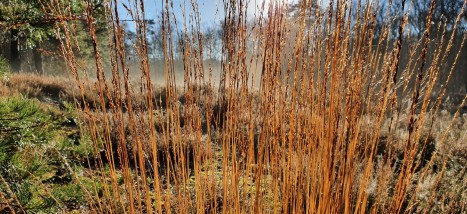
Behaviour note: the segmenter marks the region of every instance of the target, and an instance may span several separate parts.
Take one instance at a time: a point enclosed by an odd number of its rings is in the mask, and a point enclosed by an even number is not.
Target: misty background
[[[219,0],[215,1],[205,0],[193,1],[175,0],[169,6],[175,21],[170,24],[170,30],[173,41],[173,52],[168,56],[164,56],[161,23],[161,19],[165,1],[144,0],[145,14],[140,14],[138,19],[145,22],[147,31],[148,51],[147,55],[150,61],[150,70],[156,84],[164,84],[164,57],[170,57],[174,58],[177,84],[182,86],[185,70],[183,60],[184,51],[188,48],[184,42],[187,36],[201,35],[203,44],[204,69],[206,73],[212,72],[213,81],[218,83],[222,69],[223,21],[220,17],[224,17],[224,3]],[[59,32],[56,26],[57,20],[52,19],[40,9],[40,5],[37,1],[22,0],[0,3],[0,56],[3,62],[14,72],[33,72],[46,75],[67,75],[66,63],[61,56]],[[135,26],[138,14],[134,14],[135,8],[139,6],[134,1],[121,1],[117,5],[101,0],[93,0],[95,17],[98,24],[97,34],[99,43],[99,50],[104,59],[108,59],[110,55],[109,45],[112,41],[112,36],[108,33],[112,22],[105,14],[105,10],[117,6],[121,24],[125,26],[125,50],[128,67],[136,80],[141,75],[136,47],[137,43],[137,34]],[[420,53],[413,53],[406,47],[413,47],[423,36],[427,24],[425,18],[429,12],[431,0],[416,0],[403,6],[398,0],[389,6],[387,1],[381,1],[378,10],[375,26],[375,42],[376,46],[382,26],[386,24],[388,14],[395,20],[390,33],[395,36],[391,38],[396,40],[398,23],[403,15],[407,13],[408,17],[401,59],[407,59],[411,57],[419,57]],[[85,13],[76,6],[78,15],[67,21],[75,23],[77,38],[75,50],[79,60],[83,66],[80,72],[93,78],[95,69],[94,55],[91,38],[88,34]],[[454,23],[464,2],[463,0],[454,0],[450,1],[437,1],[432,22],[434,31],[431,35],[433,39],[445,35],[445,47],[453,30]],[[453,70],[447,90],[447,96],[456,97],[464,97],[467,90],[467,52],[465,46],[460,51],[460,55],[449,54],[446,65],[452,64],[457,57],[457,63]],[[298,14],[300,1],[281,2],[252,0],[248,4],[248,10],[247,14],[252,26],[259,19],[267,20],[270,3],[284,7],[293,33],[294,19]],[[456,53],[461,44],[467,28],[467,16],[465,12],[461,17],[459,27],[454,35],[453,49],[452,53]],[[312,5],[319,14],[336,9],[326,1],[318,1],[314,0]],[[261,63],[257,62],[249,66],[250,73],[261,74]],[[450,67],[445,66],[438,82],[444,82],[448,77]],[[110,73],[111,59],[103,61],[105,70]],[[286,42],[293,44],[297,38],[290,36]],[[430,44],[429,49],[434,51],[438,44]],[[401,60],[401,70],[405,67],[407,62]],[[254,32],[250,30],[251,38],[254,39]],[[249,55],[254,57],[255,53],[253,49]],[[254,84],[259,85],[259,77]],[[253,48],[254,40],[249,43]],[[441,31],[446,25],[446,32]],[[192,28],[193,24],[200,28]],[[197,10],[192,9],[197,6]],[[431,53],[428,57],[433,57]]]

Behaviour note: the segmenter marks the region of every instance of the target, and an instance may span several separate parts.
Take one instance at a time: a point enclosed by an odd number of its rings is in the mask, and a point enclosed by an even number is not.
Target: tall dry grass
[[[260,6],[252,24],[246,1],[224,1],[223,8],[222,66],[219,83],[213,80],[214,70],[206,68],[200,12],[196,1],[191,1],[192,8],[181,19],[175,15],[172,1],[164,1],[161,21],[164,58],[163,65],[165,84],[165,95],[153,100],[153,84],[148,57],[144,1],[122,2],[132,7],[129,11],[136,24],[139,71],[129,71],[124,48],[124,31],[115,0],[106,5],[111,44],[100,44],[96,36],[94,16],[88,15],[89,34],[94,44],[96,70],[97,110],[84,106],[81,116],[86,119],[85,128],[94,143],[95,154],[103,154],[91,162],[97,169],[92,176],[100,178],[106,184],[89,205],[94,212],[241,213],[368,213],[428,212],[435,201],[437,188],[433,188],[426,198],[418,197],[423,180],[432,171],[437,152],[432,150],[433,129],[446,87],[436,88],[441,71],[451,73],[455,63],[446,67],[446,56],[459,53],[460,47],[452,47],[452,41],[457,32],[445,33],[443,24],[428,25],[423,37],[415,43],[405,43],[408,33],[406,9],[401,10],[402,22],[396,22],[388,11],[380,36],[373,35],[379,6],[372,1],[360,1],[330,0],[326,10],[316,10],[317,1],[302,1],[298,14],[290,19],[285,1],[275,1]],[[72,50],[74,42],[72,26],[64,20],[56,26],[57,33],[61,35],[62,53],[80,89],[79,99],[84,99],[86,79],[79,75],[79,65]],[[182,45],[184,67],[184,85],[176,85],[174,65],[174,45]],[[49,13],[69,16],[66,3],[54,0],[55,6],[44,1],[44,7]],[[450,127],[436,138],[436,148],[446,145]],[[441,162],[434,179],[434,187],[442,179],[447,161]],[[111,59],[102,59],[98,48],[104,45],[112,47]],[[111,60],[113,66],[110,77],[104,70],[102,60]],[[133,105],[135,93],[145,98],[141,109]],[[135,85],[131,80],[132,72],[139,72],[142,82]],[[410,58],[401,59],[402,49],[410,50]],[[426,23],[431,23],[434,1]],[[432,32],[436,30],[442,33],[433,39]],[[394,35],[390,29],[394,24],[398,29]],[[185,39],[177,44],[174,35]],[[181,25],[182,29],[176,33],[171,31]],[[92,14],[90,3],[87,14]],[[432,93],[440,99],[433,100]]]

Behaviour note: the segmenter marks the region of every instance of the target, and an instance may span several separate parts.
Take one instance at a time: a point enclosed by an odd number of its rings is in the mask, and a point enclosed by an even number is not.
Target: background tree
[[[440,37],[443,32],[443,28],[440,32],[436,32],[438,24],[446,24],[445,43],[446,46],[448,40],[450,39],[454,29],[453,28],[458,17],[465,2],[464,0],[450,0],[448,1],[435,1],[434,11],[431,24],[433,25],[432,30],[432,38]],[[412,36],[419,39],[423,36],[427,26],[426,17],[429,13],[431,0],[417,0],[412,3],[411,11],[409,15],[409,26],[412,32]],[[467,66],[467,48],[464,47],[460,54],[458,63],[454,70],[450,81],[453,83],[448,85],[448,93],[461,94],[467,92],[467,73],[464,71]],[[453,45],[454,49],[460,46],[462,39],[465,35],[467,28],[467,14],[465,11],[461,15],[461,19],[457,30],[454,35]],[[447,80],[448,76],[449,68],[446,68],[441,75],[441,81]],[[451,54],[447,56],[448,64],[453,62],[456,56]]]
[[[3,36],[2,50],[7,46],[9,50],[1,53],[9,61],[12,71],[17,72],[22,70],[22,62],[30,50],[32,54],[32,58],[34,70],[39,73],[43,73],[43,53],[53,53],[58,55],[58,41],[54,29],[55,24],[59,21],[64,20],[77,23],[77,28],[87,28],[85,17],[86,13],[85,6],[81,1],[59,1],[76,16],[70,17],[60,17],[47,10],[42,1],[34,0],[16,0],[12,1],[0,2],[0,32]],[[92,4],[94,8],[93,12],[98,22],[105,22],[105,14],[103,11],[103,0],[93,0]],[[82,44],[86,44],[90,47],[90,37],[83,32],[79,37]],[[98,33],[104,31],[106,25],[102,25],[97,29]],[[80,50],[86,55],[85,45]]]
[[[388,39],[396,39],[399,33],[398,30],[400,21],[402,20],[403,16],[407,15],[407,25],[403,33],[403,42],[401,54],[406,56],[401,59],[407,59],[409,53],[408,46],[420,41],[423,37],[427,26],[427,17],[430,11],[431,0],[419,0],[409,1],[407,0],[403,6],[401,1],[393,1],[391,6],[387,1],[381,1],[378,7],[379,11],[376,18],[374,39],[378,40],[383,28],[387,23],[391,22],[392,24],[388,30],[391,36]],[[452,0],[448,1],[435,1],[432,19],[431,20],[430,38],[432,41],[428,47],[430,51],[436,49],[439,44],[435,43],[444,31],[444,48],[446,48],[449,39],[453,36],[453,53],[459,47],[466,32],[467,26],[467,13],[461,14],[461,19],[456,32],[453,34],[453,27],[465,1],[463,0]],[[465,73],[465,67],[467,67],[467,48],[464,47],[461,52],[456,66],[450,78],[451,84],[448,84],[447,92],[449,95],[467,93],[467,76]],[[450,68],[442,68],[439,80],[440,84],[448,78],[449,74]],[[455,55],[451,54],[447,54],[446,59],[448,64],[452,63],[455,59]],[[402,66],[405,66],[405,62],[401,61]],[[417,51],[415,57],[419,54]],[[384,11],[389,11],[389,13],[383,12]],[[445,32],[443,27],[445,25]]]
[[[19,1],[9,1],[0,3],[0,23],[3,33],[7,34],[6,38],[9,42],[9,60],[12,71],[19,71],[21,68],[21,64],[20,49],[33,49],[34,61],[35,61],[36,71],[42,72],[42,63],[38,49],[41,42],[54,34],[53,30],[44,15],[41,9],[38,1],[28,0],[23,0]]]
[[[450,0],[448,1],[436,1],[435,5],[434,12],[432,19],[432,23],[446,22],[447,31],[451,32],[452,30],[458,15],[461,11],[462,7],[464,3],[464,0]],[[421,36],[426,28],[426,17],[429,13],[430,8],[431,0],[417,0],[413,2],[410,15],[409,16],[409,25],[413,28],[414,32],[417,36]],[[465,30],[466,28],[467,13],[464,12],[462,16],[462,21],[459,27],[461,32]]]

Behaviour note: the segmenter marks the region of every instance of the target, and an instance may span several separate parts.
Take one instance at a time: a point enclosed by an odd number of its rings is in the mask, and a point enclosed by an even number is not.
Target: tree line
[[[44,59],[53,61],[58,59],[60,55],[60,38],[56,35],[61,33],[57,23],[60,21],[75,22],[76,30],[79,46],[78,55],[84,59],[93,57],[92,42],[87,30],[86,16],[90,13],[99,22],[97,31],[99,40],[109,42],[107,31],[108,21],[105,14],[105,0],[92,0],[88,2],[93,5],[89,8],[81,1],[60,1],[66,9],[73,11],[74,17],[60,17],[46,12],[40,0],[18,0],[2,2],[0,4],[0,57],[6,58],[12,71],[28,70],[40,73],[44,72],[43,63]],[[389,21],[388,17],[395,18],[396,24],[391,25],[392,35],[397,35],[398,26],[397,22],[404,21],[402,17],[407,14],[407,33],[403,34],[406,43],[415,42],[421,38],[428,24],[441,24],[446,25],[447,36],[451,32],[465,0],[435,1],[432,23],[426,23],[430,8],[431,0],[419,0],[409,1],[399,0],[397,1],[380,1],[380,5],[375,5],[376,11],[376,21],[374,31],[375,39],[380,34],[383,27]],[[175,58],[181,58],[185,49],[187,38],[191,41],[199,41],[188,37],[197,34],[201,35],[205,55],[204,59],[220,60],[222,54],[223,22],[219,24],[205,27],[199,32],[184,34],[182,29],[177,29],[177,25],[173,25],[171,31],[175,40],[173,46],[174,50],[173,54]],[[145,20],[147,28],[148,54],[149,60],[163,60],[163,50],[162,31],[157,19]],[[135,45],[138,36],[130,26],[133,20],[121,20],[128,22],[125,34],[125,49],[129,59],[137,59]],[[467,75],[462,75],[461,69],[467,67],[467,57],[465,49],[461,52],[454,80],[467,89]],[[459,45],[467,29],[467,12],[461,15],[461,21],[457,30],[455,42]],[[301,2],[288,5],[288,12],[289,16],[298,16]],[[315,10],[325,10],[316,5],[316,0],[311,0]],[[443,32],[436,32],[430,35],[437,36]],[[190,43],[194,49],[196,44]]]

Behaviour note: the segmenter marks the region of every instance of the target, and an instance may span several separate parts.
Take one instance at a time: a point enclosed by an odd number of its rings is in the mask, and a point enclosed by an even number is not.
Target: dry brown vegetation
[[[185,34],[184,49],[184,85],[176,87],[174,63],[171,53],[174,44],[170,25],[174,22],[170,3],[165,5],[161,25],[163,30],[165,86],[155,86],[151,78],[146,47],[145,23],[141,21],[145,7],[137,7],[132,15],[139,33],[136,45],[139,57],[141,81],[133,81],[126,66],[123,45],[123,30],[118,21],[118,11],[108,6],[109,31],[115,43],[99,44],[95,36],[93,17],[88,18],[89,32],[96,43],[96,82],[83,79],[71,49],[74,35],[66,22],[60,23],[66,35],[62,41],[63,53],[73,77],[72,84],[62,79],[15,75],[1,86],[2,93],[21,93],[33,96],[44,94],[78,101],[82,128],[93,143],[93,156],[88,160],[93,169],[88,176],[100,179],[104,186],[87,190],[98,197],[88,199],[88,210],[98,213],[164,213],[374,213],[461,213],[467,210],[467,182],[465,172],[467,161],[467,117],[461,111],[467,97],[451,112],[442,109],[442,102],[449,79],[440,79],[440,73],[449,77],[455,62],[446,67],[446,56],[458,54],[462,47],[452,47],[452,41],[457,32],[445,33],[441,25],[430,25],[422,38],[414,43],[405,43],[406,22],[396,23],[388,16],[380,37],[374,38],[373,32],[377,8],[372,4],[362,5],[339,0],[331,4],[335,8],[320,13],[313,9],[316,1],[303,1],[298,14],[293,21],[287,18],[286,4],[280,3],[270,4],[268,13],[260,13],[252,25],[248,22],[244,1],[225,1],[224,14],[222,61],[219,82],[212,81],[213,70],[205,69],[197,8],[187,12],[193,17],[181,33]],[[113,72],[104,71],[98,49],[100,45],[111,45]],[[411,57],[400,59],[402,47],[410,50]],[[389,30],[390,24],[399,24],[398,31],[394,36]],[[432,38],[430,33],[436,30],[444,33]],[[463,46],[466,36],[465,32],[461,32]],[[49,12],[66,14],[66,10]],[[432,14],[427,15],[428,24]]]

